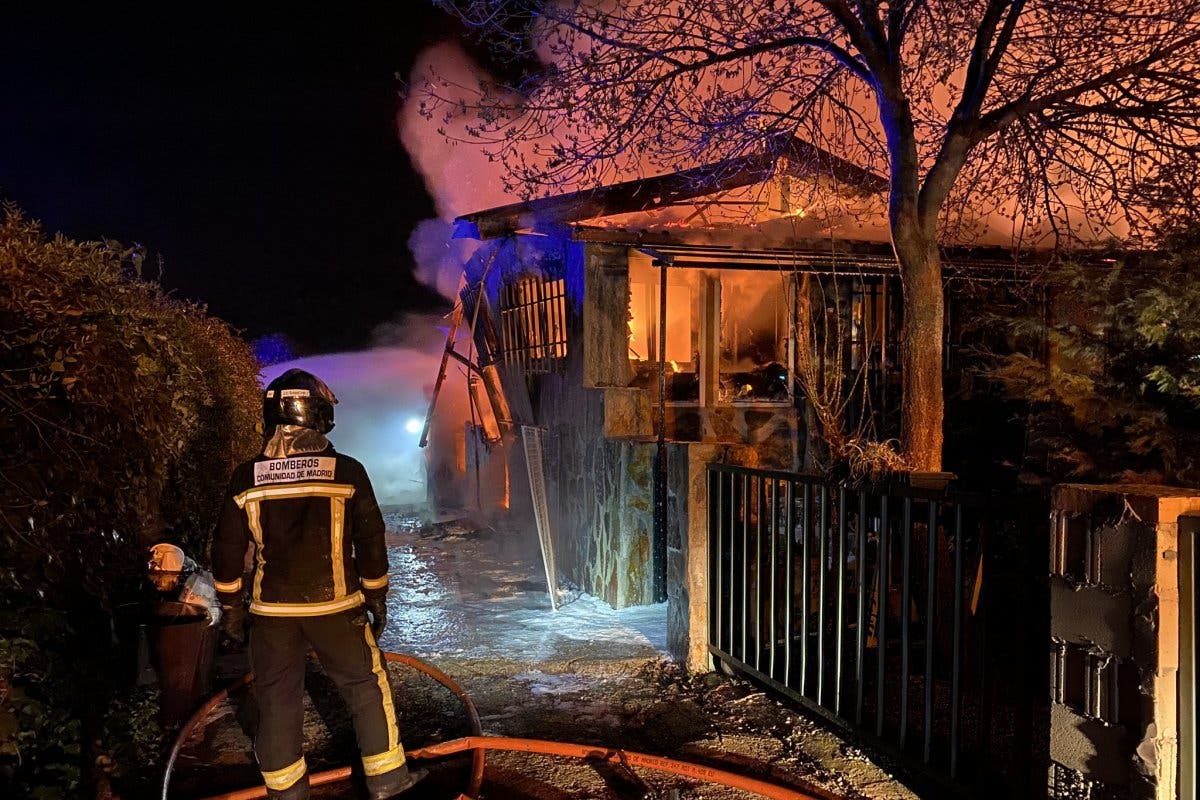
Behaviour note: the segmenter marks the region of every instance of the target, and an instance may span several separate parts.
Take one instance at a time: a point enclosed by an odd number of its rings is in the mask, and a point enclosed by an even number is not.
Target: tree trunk
[[[942,465],[944,403],[943,394],[943,358],[944,294],[940,256],[934,236],[913,225],[901,225],[894,227],[893,242],[903,281],[903,326],[901,355],[902,391],[902,447],[910,468],[915,471],[941,471]]]

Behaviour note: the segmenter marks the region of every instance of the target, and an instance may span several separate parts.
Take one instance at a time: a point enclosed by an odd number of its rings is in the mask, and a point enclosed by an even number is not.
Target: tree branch
[[[1024,95],[981,116],[973,137],[977,141],[998,131],[1018,117],[1050,108],[1054,105],[1100,89],[1136,75],[1152,65],[1183,49],[1200,41],[1200,32],[1178,40],[1169,47],[1155,50],[1142,58],[1111,70],[1094,78],[1080,82],[1072,86],[1035,98],[1028,96],[1037,82],[1032,80],[1029,88]]]
[[[728,63],[766,53],[796,47],[810,47],[827,53],[861,79],[869,84],[873,83],[873,79],[867,67],[859,60],[846,50],[828,39],[812,36],[795,36],[755,44],[735,49],[693,62],[683,62],[668,75],[672,77],[688,72],[699,70],[724,63]]]

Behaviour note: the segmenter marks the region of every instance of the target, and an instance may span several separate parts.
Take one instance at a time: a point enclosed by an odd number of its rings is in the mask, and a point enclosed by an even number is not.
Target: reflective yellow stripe
[[[386,587],[389,583],[389,577],[386,573],[383,577],[375,579],[360,578],[360,582],[363,588],[370,589],[377,589]]]
[[[250,612],[263,616],[320,616],[339,612],[360,606],[363,602],[363,596],[360,591],[344,597],[329,601],[317,603],[274,603],[257,600],[251,603]]]
[[[331,515],[331,557],[334,598],[342,598],[346,593],[345,572],[343,554],[343,544],[345,497],[330,497]]]
[[[371,756],[364,756],[362,760],[365,776],[371,776],[380,775],[403,766],[407,760],[402,746],[399,745],[383,753]]]
[[[397,749],[401,750],[393,700],[386,674],[383,669],[380,653],[377,647],[369,625],[364,625],[364,637],[371,654],[372,662],[372,670],[376,676],[382,696],[382,701],[388,734],[388,754]]]
[[[260,508],[257,501],[253,501],[246,504],[245,508],[249,525],[255,544],[255,550],[256,566],[253,584],[252,601],[257,602],[261,597],[261,585],[264,573],[265,561],[264,544],[260,516]]]
[[[252,501],[258,501],[272,499],[284,499],[310,496],[350,498],[355,494],[354,486],[346,484],[324,483],[296,483],[250,489],[245,491],[234,497],[235,502],[240,508]]]
[[[217,591],[223,593],[231,593],[239,591],[242,587],[242,580],[240,577],[232,582],[223,582],[214,580],[214,586]]]
[[[267,788],[277,791],[287,790],[306,774],[306,763],[303,755],[299,760],[281,770],[271,771],[262,771],[264,782]]]

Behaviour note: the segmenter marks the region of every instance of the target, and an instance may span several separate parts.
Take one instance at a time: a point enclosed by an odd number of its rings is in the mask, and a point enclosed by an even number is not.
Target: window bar
[[[866,584],[867,569],[866,560],[867,532],[867,493],[860,489],[858,493],[858,550],[856,561],[857,616],[856,621],[856,658],[855,671],[856,693],[855,723],[861,727],[863,720],[863,715],[865,680],[867,601],[868,588]]]
[[[734,586],[736,563],[734,544],[734,533],[736,528],[739,500],[737,490],[738,486],[737,473],[729,471],[728,537],[729,569],[728,594],[728,610],[726,615],[728,622],[728,629],[722,650],[731,655],[733,651],[734,629],[734,601],[735,595]]]
[[[879,360],[879,391],[880,415],[885,414],[887,407],[887,352],[889,324],[888,279],[885,275],[880,281],[881,305],[881,313],[878,322],[880,347]]]
[[[560,296],[559,291],[559,281],[555,280],[547,283],[546,296],[546,306],[545,323],[547,330],[546,344],[547,356],[551,365],[555,364],[558,357],[557,347],[558,337],[557,333],[559,329],[558,323],[559,303]]]
[[[537,285],[538,302],[536,308],[536,316],[538,324],[539,342],[539,350],[541,357],[543,374],[551,371],[551,334],[550,315],[551,311],[549,297],[551,286],[549,281],[539,281]]]
[[[910,662],[910,620],[911,582],[910,577],[912,526],[912,498],[907,495],[904,499],[902,529],[901,610],[901,673],[899,744],[902,749],[906,745],[909,712],[908,705]]]
[[[724,509],[724,473],[710,468],[708,485],[709,539],[709,644],[720,649],[721,615],[722,555],[724,551],[722,546],[723,530],[722,520]]]
[[[880,499],[880,515],[877,605],[876,628],[877,653],[876,718],[876,736],[882,737],[885,722],[884,707],[886,696],[886,668],[888,592],[890,588],[889,575],[889,557],[890,537],[888,511],[889,495],[883,494]]]
[[[542,327],[543,321],[542,312],[542,295],[545,281],[534,279],[529,283],[529,291],[531,298],[528,304],[528,312],[531,322],[530,333],[533,339],[533,352],[538,374],[545,374],[547,371],[546,367],[544,339]]]
[[[817,703],[824,706],[824,696],[826,665],[825,652],[826,628],[826,587],[829,523],[828,505],[830,494],[828,485],[821,483],[819,495],[819,523],[816,531],[820,538],[818,547],[819,567],[818,578],[817,681]]]
[[[560,355],[558,350],[560,325],[559,319],[561,294],[560,289],[561,281],[556,279],[548,284],[546,323],[548,330],[547,341],[548,357],[552,365],[556,365]]]
[[[955,778],[957,774],[959,751],[961,692],[961,652],[963,616],[963,517],[961,504],[955,504],[955,532],[953,622],[951,708],[950,731],[950,777]]]
[[[512,285],[505,285],[500,288],[501,317],[503,321],[504,350],[507,363],[516,364],[517,348],[517,342],[512,322],[515,311],[515,298]]]
[[[785,483],[785,515],[786,536],[784,541],[785,587],[785,602],[784,639],[785,643],[784,658],[784,684],[791,687],[792,668],[794,587],[794,540],[795,536],[794,519],[794,508],[795,482],[789,478]]]
[[[547,286],[545,281],[533,281],[534,299],[533,304],[534,336],[538,337],[538,371],[543,374],[550,372],[550,323],[550,317],[547,313],[546,302],[546,292]]]
[[[770,566],[769,617],[769,650],[768,673],[772,679],[776,679],[777,657],[776,651],[778,606],[777,601],[778,566],[777,548],[778,540],[778,505],[780,480],[773,477],[770,481],[770,514],[769,518],[770,540],[770,548],[769,561]]]
[[[844,485],[839,487],[837,511],[838,541],[837,552],[836,607],[835,671],[834,702],[834,714],[841,715],[843,691],[844,640],[845,628],[845,582],[846,578],[847,492]]]
[[[933,706],[935,679],[933,672],[934,666],[936,619],[936,556],[938,544],[938,502],[930,500],[928,513],[925,617],[924,702],[924,737],[923,760],[925,764],[929,764],[932,757],[932,738],[934,727]]]
[[[522,371],[528,371],[529,365],[527,359],[526,345],[523,327],[524,323],[524,317],[521,305],[521,299],[522,295],[519,284],[515,284],[510,287],[510,298],[512,302],[512,310],[510,314],[513,334],[513,344],[514,356]]]
[[[755,529],[755,606],[754,614],[755,626],[755,635],[754,668],[761,672],[761,658],[763,650],[763,586],[764,582],[763,565],[764,544],[763,533],[765,514],[765,505],[766,479],[762,476],[757,476],[755,480],[757,487],[755,494],[756,498],[757,511]]]
[[[541,372],[546,373],[550,372],[550,344],[551,340],[549,320],[549,303],[548,299],[549,283],[545,281],[537,281],[535,285],[537,296],[537,302],[535,306],[535,316],[537,323],[537,330],[539,337],[539,352],[541,359]]]
[[[801,599],[800,663],[799,692],[802,696],[806,696],[808,669],[809,642],[808,638],[811,586],[809,542],[810,536],[809,526],[811,485],[805,482],[802,487],[801,514],[800,524],[801,534]]]
[[[522,281],[519,285],[519,298],[520,320],[522,336],[523,353],[526,369],[531,372],[537,372],[536,352],[530,337],[531,323],[531,317],[529,305],[530,289],[527,281]]]
[[[511,365],[513,361],[512,356],[512,338],[509,324],[511,303],[509,296],[509,290],[507,286],[501,286],[499,290],[500,316],[503,357],[506,364]]]
[[[749,473],[742,473],[742,496],[741,500],[742,514],[742,556],[740,573],[741,587],[741,602],[739,620],[741,627],[741,647],[739,657],[742,662],[748,663],[748,641],[749,567],[749,546],[750,516],[752,499]]]
[[[558,340],[560,344],[558,355],[564,359],[568,356],[569,338],[567,333],[568,329],[567,306],[566,280],[563,279],[558,282],[559,290],[559,298],[556,305],[560,323]]]
[[[509,287],[508,291],[511,308],[508,315],[511,334],[511,346],[514,365],[518,367],[523,373],[529,371],[526,357],[524,337],[521,326],[520,293],[516,285]]]
[[[527,372],[528,368],[524,346],[524,338],[521,328],[521,314],[519,302],[519,293],[516,285],[508,287],[508,296],[510,303],[510,309],[508,313],[508,320],[511,336],[512,363],[520,369],[523,373]]]
[[[532,327],[534,323],[534,318],[531,308],[532,287],[529,280],[525,279],[520,283],[521,297],[520,307],[522,316],[521,318],[526,360],[530,372],[537,374],[539,370],[536,347],[535,348],[536,338],[533,333]]]

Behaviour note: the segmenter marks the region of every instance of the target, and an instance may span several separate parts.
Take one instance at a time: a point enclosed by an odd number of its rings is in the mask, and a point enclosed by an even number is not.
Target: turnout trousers
[[[405,784],[409,778],[386,668],[362,607],[334,614],[318,616],[284,617],[252,615],[249,652],[260,716],[254,750],[270,797],[300,800],[308,796],[308,775],[302,748],[303,705],[306,657],[309,646],[316,651],[324,670],[340,692],[352,716],[368,789],[372,796],[388,796],[388,787]]]

